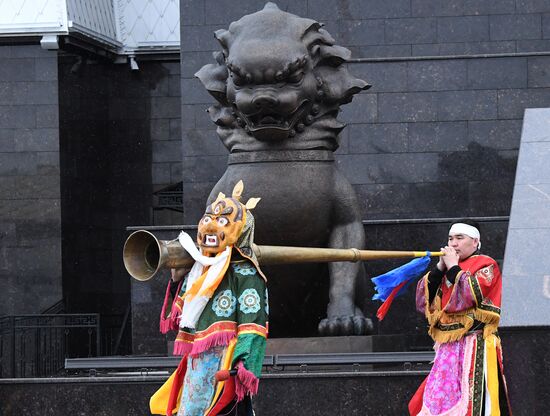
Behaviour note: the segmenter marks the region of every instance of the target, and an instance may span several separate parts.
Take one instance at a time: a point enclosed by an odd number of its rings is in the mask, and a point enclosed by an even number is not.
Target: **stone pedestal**
[[[406,338],[402,335],[389,336],[352,336],[330,337],[292,338],[278,338],[268,339],[266,351],[266,355],[289,354],[312,354],[335,353],[358,353],[388,351],[404,351],[406,346]]]

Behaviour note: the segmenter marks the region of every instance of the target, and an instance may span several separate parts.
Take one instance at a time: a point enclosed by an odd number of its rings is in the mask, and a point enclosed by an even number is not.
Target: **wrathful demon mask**
[[[253,209],[261,199],[259,198],[251,198],[244,204],[240,202],[244,186],[242,180],[235,185],[231,197],[227,197],[221,192],[215,201],[206,208],[205,212],[198,225],[197,242],[204,254],[214,255],[225,250],[226,247],[235,245],[241,236],[245,227],[247,220],[247,210]]]

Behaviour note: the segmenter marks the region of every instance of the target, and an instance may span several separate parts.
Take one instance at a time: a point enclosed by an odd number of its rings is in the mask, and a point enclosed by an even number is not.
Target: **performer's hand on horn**
[[[444,247],[440,250],[445,254],[441,257],[440,261],[443,261],[447,270],[448,270],[457,265],[458,265],[459,261],[459,255],[455,249],[449,246]]]
[[[190,269],[186,268],[180,268],[176,269],[172,268],[171,271],[171,280],[174,282],[178,282],[188,273]]]
[[[190,269],[186,268],[180,268],[176,269],[172,268],[171,271],[170,289],[170,293],[173,299],[175,298],[179,289],[182,278],[187,275]]]
[[[437,269],[443,272],[446,270],[446,266],[444,260],[443,261],[443,256],[440,256],[437,264],[436,265]],[[444,252],[444,248],[440,248],[440,251],[443,252]]]
[[[220,370],[215,373],[215,378],[218,382],[221,381],[226,381],[231,376],[235,376],[237,373],[237,369],[232,369],[230,370]]]

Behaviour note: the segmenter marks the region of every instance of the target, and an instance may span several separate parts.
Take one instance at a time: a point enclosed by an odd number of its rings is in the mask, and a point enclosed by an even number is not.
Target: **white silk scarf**
[[[232,246],[228,246],[223,252],[217,254],[216,257],[207,257],[200,253],[191,237],[183,231],[178,235],[178,240],[182,246],[193,258],[195,262],[188,275],[187,280],[187,290],[192,287],[194,282],[203,274],[205,266],[210,266],[207,272],[206,276],[196,296],[185,298],[181,315],[179,326],[181,328],[195,329],[197,322],[203,311],[211,296],[200,295],[206,291],[213,292],[216,287],[212,287],[218,280],[220,273],[224,273],[230,260]]]

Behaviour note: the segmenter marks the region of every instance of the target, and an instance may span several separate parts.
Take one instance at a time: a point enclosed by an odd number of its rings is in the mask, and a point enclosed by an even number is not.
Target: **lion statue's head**
[[[340,105],[350,102],[354,94],[370,87],[366,82],[350,75],[344,64],[350,57],[350,51],[343,47],[335,45],[335,41],[320,23],[281,11],[274,3],[267,3],[263,10],[243,17],[230,25],[228,30],[219,30],[214,33],[224,50],[214,53],[216,64],[207,64],[195,74],[209,92],[219,102],[208,110],[213,121],[218,126],[217,132],[226,147],[232,152],[251,151],[273,149],[324,149],[335,150],[338,146],[337,135],[345,126],[336,119]]]

